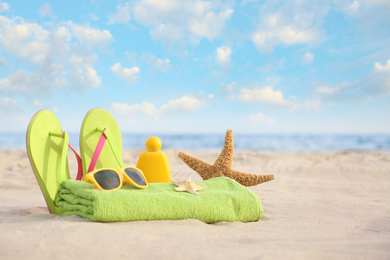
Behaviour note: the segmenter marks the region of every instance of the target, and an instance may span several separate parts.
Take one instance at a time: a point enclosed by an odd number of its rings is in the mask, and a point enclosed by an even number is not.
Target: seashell
[[[207,186],[200,186],[195,184],[194,179],[193,181],[190,177],[188,180],[176,180],[170,179],[171,182],[175,185],[176,185],[175,190],[178,191],[185,191],[195,195],[196,195],[200,194],[196,191],[201,190],[203,190],[207,188]]]

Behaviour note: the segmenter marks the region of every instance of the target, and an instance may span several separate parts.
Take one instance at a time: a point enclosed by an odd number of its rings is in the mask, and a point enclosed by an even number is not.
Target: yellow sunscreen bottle
[[[155,136],[151,136],[153,137],[148,138],[145,144],[148,151],[144,151],[140,156],[136,167],[142,170],[146,179],[148,183],[170,183],[171,173],[170,175],[170,170],[168,162],[167,157],[164,152],[160,151],[162,144],[160,139]]]

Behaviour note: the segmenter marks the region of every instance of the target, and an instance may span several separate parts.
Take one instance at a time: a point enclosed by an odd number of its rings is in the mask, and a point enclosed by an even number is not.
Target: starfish
[[[234,146],[233,134],[232,130],[228,129],[226,133],[224,146],[218,158],[213,165],[211,165],[199,159],[193,157],[182,152],[179,152],[178,157],[182,159],[187,165],[195,171],[205,180],[212,178],[217,177],[225,176],[235,180],[239,183],[245,186],[252,186],[257,185],[261,183],[269,181],[274,179],[274,175],[258,175],[245,173],[231,169],[232,165]]]
[[[207,188],[207,186],[199,186],[195,184],[194,180],[190,179],[181,181],[177,181],[172,179],[169,180],[178,187],[175,187],[175,190],[178,191],[186,191],[193,194],[198,195],[199,193],[195,191],[199,190],[203,190]]]

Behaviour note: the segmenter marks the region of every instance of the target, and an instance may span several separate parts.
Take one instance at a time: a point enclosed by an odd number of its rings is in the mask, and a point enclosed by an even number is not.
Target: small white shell
[[[191,179],[191,178],[187,180],[176,180],[170,179],[171,182],[178,187],[175,187],[175,190],[178,191],[185,191],[195,195],[198,195],[199,193],[195,191],[199,190],[203,190],[207,188],[207,186],[200,186],[195,184],[194,180]]]

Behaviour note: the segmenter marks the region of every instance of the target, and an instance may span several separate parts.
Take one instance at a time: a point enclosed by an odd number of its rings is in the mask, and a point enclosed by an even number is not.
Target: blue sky
[[[78,131],[84,116],[91,108],[99,107],[108,110],[117,120],[123,132],[171,133],[222,132],[229,128],[242,133],[390,133],[390,1],[383,0],[285,1],[197,1],[138,0],[132,1],[0,1],[0,131],[25,131],[32,116],[40,109],[48,109],[56,114],[65,131]]]

